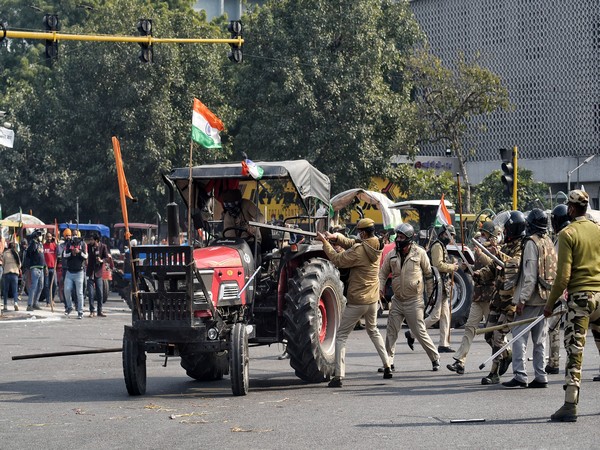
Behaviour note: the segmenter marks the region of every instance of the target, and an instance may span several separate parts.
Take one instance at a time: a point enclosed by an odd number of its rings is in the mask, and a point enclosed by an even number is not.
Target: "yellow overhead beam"
[[[55,41],[83,41],[106,42],[120,42],[143,43],[150,45],[161,43],[187,43],[210,44],[232,44],[236,46],[242,46],[244,42],[243,38],[216,39],[194,38],[158,38],[151,36],[123,36],[101,35],[83,35],[59,33],[54,31],[44,32],[33,32],[2,30],[0,28],[0,40],[7,38],[37,39]]]

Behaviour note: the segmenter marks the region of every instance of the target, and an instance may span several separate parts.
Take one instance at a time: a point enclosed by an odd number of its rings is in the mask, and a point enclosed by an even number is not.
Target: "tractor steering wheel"
[[[248,231],[247,230],[246,228],[231,226],[233,227],[228,227],[224,229],[223,230],[221,234],[222,238],[226,238],[225,233],[228,231],[232,230],[236,231],[236,236],[237,238],[241,238],[241,234]]]

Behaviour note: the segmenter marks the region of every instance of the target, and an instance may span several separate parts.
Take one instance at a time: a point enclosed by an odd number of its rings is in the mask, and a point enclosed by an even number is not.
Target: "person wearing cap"
[[[379,282],[378,275],[382,252],[379,248],[379,240],[375,235],[375,225],[373,220],[368,218],[362,218],[357,225],[360,240],[349,239],[338,233],[317,233],[317,239],[323,243],[323,249],[327,256],[336,267],[350,269],[347,293],[347,303],[342,315],[341,321],[337,331],[335,349],[335,369],[334,376],[329,383],[328,387],[342,387],[342,381],[345,376],[345,364],[346,342],[349,335],[361,317],[364,317],[367,332],[377,351],[383,363],[385,380],[393,377],[383,339],[377,327],[377,313],[379,302]],[[331,243],[338,245],[346,250],[338,253],[333,247]]]
[[[454,226],[450,225],[442,225],[437,232],[437,238],[432,244],[430,248],[431,260],[431,265],[437,268],[442,279],[442,286],[443,292],[441,301],[436,302],[430,314],[425,320],[425,324],[426,328],[430,328],[439,322],[439,338],[438,353],[452,353],[456,351],[450,347],[450,323],[451,319],[450,306],[450,298],[452,287],[452,279],[454,272],[459,269],[459,264],[451,260],[446,247],[456,235]],[[407,340],[410,346],[414,339],[410,330],[406,333]]]
[[[475,283],[472,302],[467,320],[464,326],[464,333],[459,347],[453,356],[454,363],[446,366],[448,370],[455,372],[460,375],[465,374],[465,362],[471,346],[474,339],[475,333],[481,321],[489,316],[490,310],[490,305],[495,291],[493,280],[485,280],[478,279]],[[499,248],[498,238],[499,234],[499,228],[491,221],[486,221],[481,225],[480,232],[479,241],[488,251],[494,255],[498,254]],[[477,270],[484,267],[492,262],[491,258],[484,253],[479,247],[475,246],[475,254],[474,269]]]
[[[264,223],[264,217],[258,208],[252,201],[243,198],[240,189],[232,189],[224,192],[222,196],[223,210],[223,228],[225,237],[241,237],[253,245],[255,240],[260,246],[261,242],[261,233],[260,229],[248,225],[249,221],[252,221]]]
[[[42,242],[44,235],[41,230],[35,230],[30,237],[29,244],[25,256],[25,266],[29,269],[31,282],[28,293],[28,302],[27,311],[40,310],[41,308],[38,303],[40,297],[44,286],[44,278],[45,264],[44,251]]]
[[[552,242],[547,233],[548,225],[548,218],[545,212],[537,208],[533,208],[527,216],[527,235],[523,242],[523,250],[519,277],[512,301],[516,308],[516,320],[535,319],[541,315],[556,274],[556,253]],[[541,321],[532,328],[525,334],[513,340],[512,346],[513,358],[512,362],[514,378],[501,384],[509,388],[546,388],[548,383],[547,374],[545,370],[545,350],[547,335],[547,321]],[[534,379],[529,384],[526,369],[526,356],[529,334],[533,345],[533,367],[535,375]],[[515,326],[511,331],[515,337],[523,332],[529,324]]]
[[[430,262],[425,250],[412,241],[414,234],[414,228],[409,223],[404,223],[395,228],[395,249],[388,252],[385,257],[379,273],[379,288],[380,296],[384,295],[386,283],[389,275],[392,274],[392,288],[393,294],[387,323],[385,344],[392,372],[395,368],[394,364],[395,348],[397,339],[404,319],[427,354],[432,364],[432,370],[436,372],[439,368],[439,355],[431,338],[427,332],[424,319],[425,304],[423,299],[424,287],[429,294],[433,291],[433,276]]]
[[[567,311],[564,332],[564,340],[567,357],[565,375],[565,402],[551,417],[551,421],[566,422],[575,422],[577,418],[577,407],[579,396],[583,355],[588,326],[592,329],[592,333],[597,346],[600,351],[600,246],[600,227],[585,216],[589,203],[589,196],[585,191],[573,190],[568,195],[568,215],[571,221],[558,235],[558,252],[557,275],[544,308],[544,316],[548,317],[553,314],[555,304],[566,288],[567,294]]]

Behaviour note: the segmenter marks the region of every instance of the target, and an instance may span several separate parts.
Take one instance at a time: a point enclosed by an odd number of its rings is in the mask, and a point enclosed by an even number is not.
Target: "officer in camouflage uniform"
[[[522,251],[522,242],[525,235],[526,223],[524,215],[519,211],[511,211],[510,215],[504,225],[505,242],[497,257],[504,263],[504,268],[500,268],[493,262],[480,270],[474,273],[476,281],[482,281],[495,280],[496,291],[491,306],[488,321],[488,326],[505,324],[513,322],[516,308],[512,301],[515,288],[517,283]],[[494,359],[489,375],[481,379],[481,385],[499,384],[501,375],[505,373],[512,359],[512,354],[511,350],[506,350]],[[492,353],[496,353],[506,342],[505,338],[509,329],[500,329],[485,334],[485,339],[492,348]]]
[[[513,300],[518,320],[535,319],[541,315],[556,275],[556,254],[553,243],[547,234],[548,224],[548,217],[544,211],[534,208],[527,216],[527,236],[524,241],[519,277]],[[506,387],[513,388],[517,387],[546,388],[548,383],[545,367],[545,348],[547,336],[547,324],[545,320],[538,323],[525,334],[513,340],[512,346],[513,356],[513,370],[514,376],[512,380],[502,383]],[[528,383],[526,368],[526,355],[529,333],[533,344],[533,365],[535,376],[532,382]],[[527,323],[512,328],[512,336],[516,336],[528,328]]]
[[[560,232],[558,242],[558,257],[557,276],[544,309],[544,316],[549,317],[552,313],[556,302],[566,288],[568,292],[567,303],[568,310],[566,318],[564,343],[567,354],[565,385],[565,404],[551,416],[551,421],[574,422],[578,419],[576,405],[578,404],[583,354],[588,326],[591,327],[596,345],[600,351],[600,246],[600,227],[585,216],[590,199],[586,192],[579,190],[572,190],[568,197],[568,214],[572,222]]]
[[[455,362],[446,366],[449,370],[460,374],[464,374],[465,370],[464,364],[474,338],[476,329],[483,318],[488,318],[490,311],[490,304],[493,298],[495,290],[493,280],[484,281],[480,279],[475,284],[473,297],[468,318],[464,326],[464,334],[459,348],[453,356]],[[498,253],[499,247],[498,240],[499,230],[492,221],[487,221],[482,224],[480,241],[489,252],[495,255]],[[478,270],[488,265],[492,262],[491,258],[482,252],[479,247],[475,247],[475,258],[474,269]]]
[[[548,319],[549,354],[548,363],[545,368],[546,374],[559,374],[559,358],[561,345],[560,336],[560,325],[563,315],[556,315]],[[555,251],[558,252],[558,233],[570,223],[566,204],[560,204],[553,209],[551,215],[551,221],[554,234],[554,239]],[[564,296],[560,296],[559,301],[564,302]]]

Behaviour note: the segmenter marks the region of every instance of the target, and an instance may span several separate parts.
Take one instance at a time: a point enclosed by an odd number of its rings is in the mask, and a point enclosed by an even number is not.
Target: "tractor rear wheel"
[[[290,357],[290,364],[298,377],[307,382],[321,382],[326,380],[334,373],[335,365],[335,340],[341,316],[343,297],[343,285],[339,277],[339,273],[335,266],[329,261],[321,258],[312,258],[296,269],[294,277],[289,280],[284,312],[285,324],[284,334],[287,341],[287,352]]]
[[[227,372],[227,352],[211,353],[204,353],[195,351],[194,346],[190,344],[182,344],[179,351],[181,359],[180,363],[182,368],[185,369],[187,375],[192,378],[199,381],[214,381],[221,380]]]
[[[233,328],[231,334],[229,357],[231,382],[232,390],[234,396],[240,396],[247,395],[249,386],[249,363],[248,340],[245,324],[241,323],[236,323]]]
[[[144,344],[125,337],[124,336],[123,341],[122,359],[124,375],[126,387],[129,395],[136,396],[145,394],[146,390],[146,357]]]

